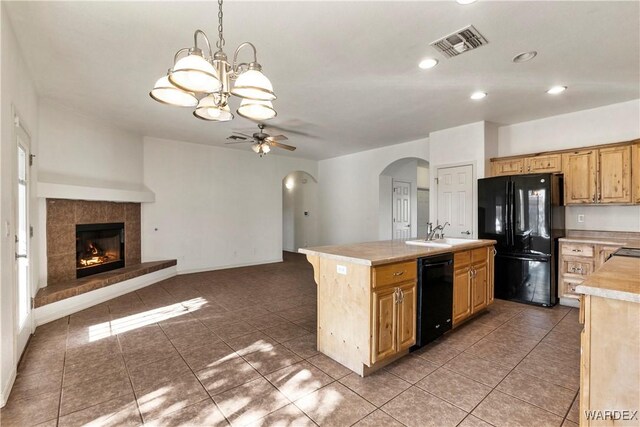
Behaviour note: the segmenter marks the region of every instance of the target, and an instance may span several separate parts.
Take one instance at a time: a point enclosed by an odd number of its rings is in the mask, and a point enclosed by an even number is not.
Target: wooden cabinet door
[[[599,161],[598,172],[598,194],[597,199],[598,203],[631,203],[631,145],[608,148],[602,148],[598,150]]]
[[[545,173],[562,172],[562,158],[561,154],[552,154],[550,155],[538,156],[525,158],[525,168],[528,173]]]
[[[495,275],[494,271],[495,261],[495,257],[496,251],[494,247],[487,248],[488,254],[488,261],[487,284],[487,305],[493,304],[494,300],[494,279]]]
[[[383,359],[397,352],[397,320],[396,287],[390,287],[373,291],[373,334],[372,357],[373,362]]]
[[[491,162],[492,176],[511,175],[522,174],[524,171],[524,158],[518,158],[516,159],[496,160]]]
[[[471,313],[470,276],[469,271],[470,271],[469,267],[466,267],[454,270],[453,291],[453,324],[454,326],[461,321],[467,318]]]
[[[487,307],[487,273],[488,275],[487,262],[481,264],[477,264],[472,267],[471,290],[471,298],[472,302],[471,307],[471,313],[475,313]]]
[[[416,283],[414,282],[399,286],[400,292],[400,300],[398,304],[398,351],[403,351],[414,345],[416,341],[416,306],[417,302],[416,289]]]
[[[633,199],[634,203],[640,203],[640,143],[636,143],[632,145],[632,151],[631,172],[633,184]]]
[[[585,150],[566,153],[562,155],[564,179],[564,192],[565,204],[589,204],[596,203],[596,194],[597,150]]]

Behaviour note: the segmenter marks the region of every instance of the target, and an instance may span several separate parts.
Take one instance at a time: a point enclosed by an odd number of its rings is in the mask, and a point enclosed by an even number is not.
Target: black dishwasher
[[[452,328],[453,288],[453,253],[446,254],[418,259],[417,314],[416,343],[412,350],[417,349],[436,339]]]

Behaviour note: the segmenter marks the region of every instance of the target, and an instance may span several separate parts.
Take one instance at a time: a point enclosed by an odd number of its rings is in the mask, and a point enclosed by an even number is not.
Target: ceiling
[[[452,0],[444,2],[230,2],[224,4],[224,27],[228,56],[244,40],[257,45],[258,57],[278,96],[274,104],[279,116],[269,122],[297,131],[287,134],[299,150],[289,155],[321,159],[423,138],[433,131],[482,120],[510,124],[640,98],[640,2],[497,2],[481,1],[464,7]],[[4,2],[40,95],[144,135],[222,146],[232,130],[250,130],[255,124],[240,117],[228,123],[207,123],[194,118],[190,110],[164,106],[147,96],[154,83],[169,68],[175,51],[192,43],[193,31],[199,27],[215,39],[217,11],[216,2]],[[440,55],[428,43],[472,23],[490,41],[488,45],[448,60]],[[516,53],[537,49],[539,55],[529,63],[515,64],[510,61]],[[420,70],[416,64],[426,56],[438,57],[440,64],[432,70]],[[545,94],[547,88],[559,84],[570,88],[558,97]],[[490,93],[483,101],[471,101],[469,95],[478,89]],[[249,144],[238,144],[232,148],[249,150]],[[232,99],[233,111],[239,100]]]

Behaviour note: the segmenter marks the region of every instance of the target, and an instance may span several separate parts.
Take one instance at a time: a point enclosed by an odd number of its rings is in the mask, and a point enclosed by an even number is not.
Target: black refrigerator
[[[558,238],[564,236],[563,182],[561,174],[529,174],[478,179],[478,238],[496,240],[495,273],[495,297],[515,301],[544,306],[554,306],[557,302],[557,262]]]

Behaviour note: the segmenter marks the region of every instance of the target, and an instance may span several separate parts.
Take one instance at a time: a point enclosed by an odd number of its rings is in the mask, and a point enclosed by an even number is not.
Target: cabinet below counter
[[[452,320],[454,328],[487,308],[493,301],[493,263],[494,259],[493,240],[478,240],[448,248],[425,247],[408,245],[401,240],[299,249],[314,267],[314,278],[318,286],[318,350],[362,376],[366,375],[406,355],[411,347],[416,344],[417,300],[419,280],[418,276],[417,259],[447,253],[453,253],[454,264]]]

